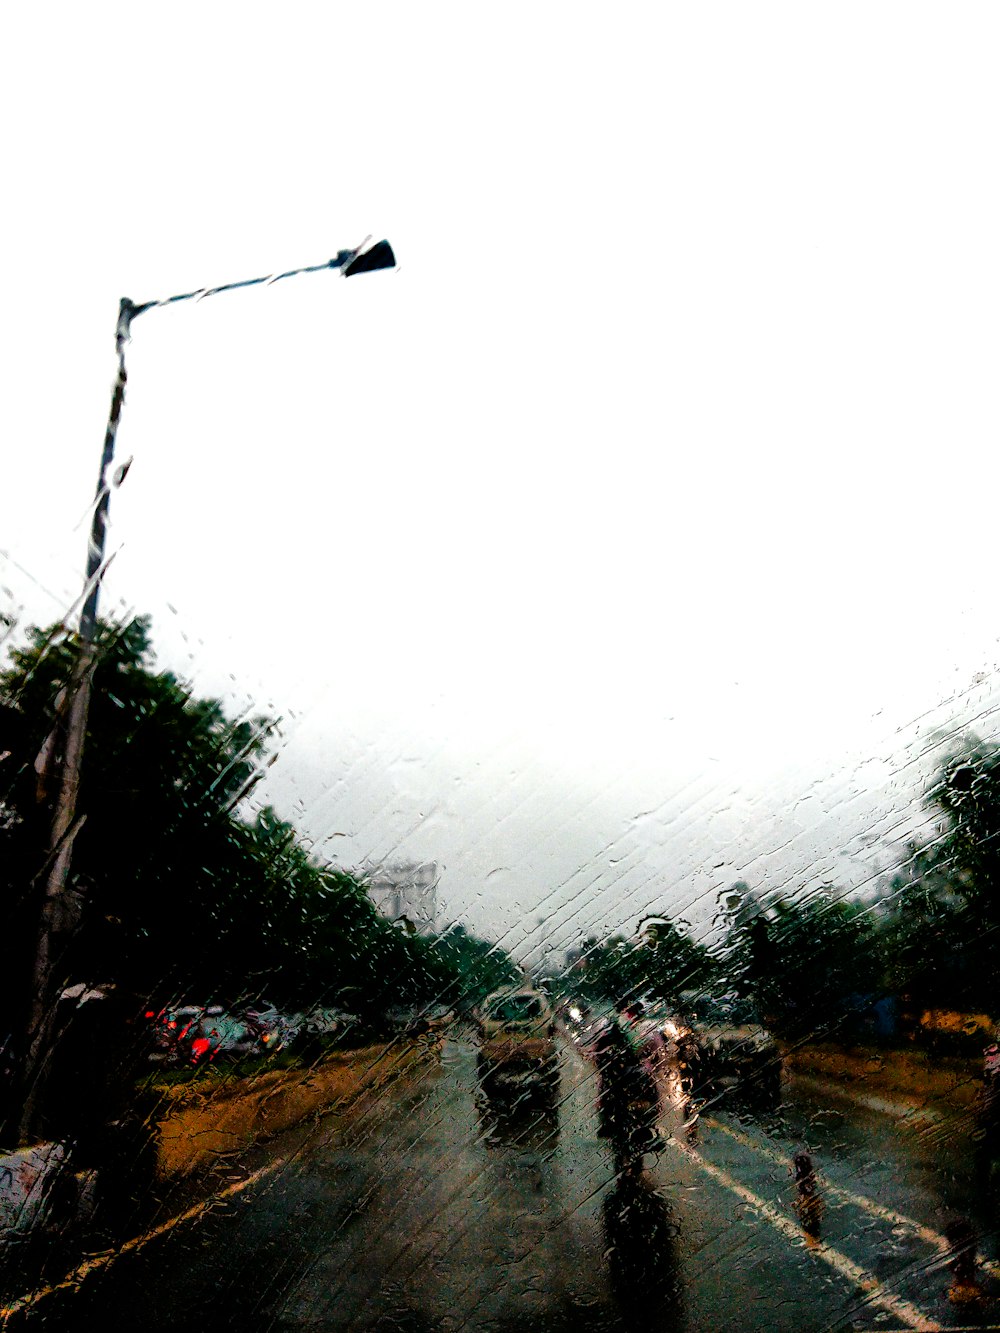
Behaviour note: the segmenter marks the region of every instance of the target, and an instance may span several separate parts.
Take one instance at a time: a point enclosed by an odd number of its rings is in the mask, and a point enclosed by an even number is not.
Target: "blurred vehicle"
[[[1000,1024],[992,1033],[993,1039],[984,1051],[983,1072],[984,1081],[988,1083],[994,1083],[1000,1086]]]
[[[933,1050],[958,1052],[982,1049],[984,1042],[992,1041],[995,1034],[995,1022],[988,1014],[939,1009],[926,1009],[921,1011],[918,1022],[910,1037],[921,1040]]]
[[[639,1056],[655,1076],[666,1066],[670,1052],[675,1049],[676,1029],[671,1013],[657,999],[639,999],[621,1007],[621,1019]]]
[[[776,1109],[781,1100],[781,1052],[773,1036],[763,1027],[750,1002],[730,994],[715,998],[695,992],[683,992],[679,1012],[665,1033],[673,1042],[682,1086],[687,1096],[694,1100],[704,1100],[730,1093],[739,1099],[768,1110]]]
[[[581,999],[567,1002],[561,1013],[562,1022],[567,1035],[588,1057],[592,1052],[594,1042],[614,1013],[613,1007],[603,1003],[593,1003]]]
[[[243,1056],[261,1053],[260,1035],[245,1016],[224,1011],[220,1006],[209,1006],[190,1029],[191,1057],[194,1062],[212,1061],[219,1057],[237,1059]]]
[[[304,1027],[304,1019],[302,1015],[289,1016],[278,1011],[274,1005],[266,1001],[260,1001],[247,1006],[244,1011],[249,1028],[257,1034],[262,1047],[267,1053],[272,1054],[291,1045]]]
[[[590,1026],[593,1020],[592,1010],[588,1002],[581,999],[577,1000],[569,999],[562,1002],[558,1008],[558,1017],[571,1037],[575,1040],[582,1038]]]
[[[455,1012],[446,1006],[438,1005],[429,1005],[417,1010],[410,1035],[423,1039],[427,1043],[432,1044],[441,1043],[448,1028],[455,1020]]]
[[[455,1020],[455,1012],[446,1006],[435,1005],[425,1008],[422,1012],[422,1020],[426,1025],[427,1031],[433,1034],[443,1033]]]
[[[649,1078],[640,1078],[629,1081],[618,1112],[606,1117],[602,1125],[602,1133],[611,1140],[616,1169],[620,1171],[639,1164],[646,1153],[659,1150],[663,1146],[658,1127],[659,1115],[659,1102],[655,1084]]]
[[[640,1015],[638,1006],[623,1006],[619,1013],[601,1024],[588,1050],[598,1074],[597,1109],[600,1135],[611,1141],[617,1170],[638,1164],[644,1154],[660,1146],[658,1130],[659,1094],[655,1069],[649,1055],[647,1038],[640,1035],[635,1026]]]
[[[895,1040],[899,1029],[899,1008],[896,995],[888,994],[851,992],[844,996],[837,1007],[841,1012],[830,1015],[834,1021],[833,1032],[839,1040],[860,1044],[890,1043]]]
[[[337,1007],[318,1006],[306,1012],[284,1013],[268,1000],[259,1000],[229,1012],[219,1005],[185,1005],[147,1011],[145,1016],[151,1027],[150,1061],[174,1067],[212,1063],[218,1060],[275,1054],[291,1047],[309,1058],[318,1058],[332,1047],[363,1044],[396,1036],[437,1038],[454,1016],[449,1008],[438,1006],[390,1010],[379,1019],[365,1018]]]
[[[430,1035],[438,1036],[452,1020],[454,1015],[446,1006],[425,1006],[412,1007],[395,1007],[388,1010],[385,1016],[390,1036],[412,1038]]]
[[[308,1011],[291,1017],[291,1026],[297,1029],[295,1051],[308,1061],[318,1060],[331,1051],[350,1044],[364,1031],[360,1017],[341,1008],[328,1006],[317,1006]]]
[[[168,1006],[158,1011],[148,1010],[145,1016],[152,1026],[152,1050],[150,1056],[152,1062],[172,1066],[179,1066],[189,1062],[191,1058],[191,1044],[197,1025],[206,1011],[204,1006],[185,1005],[181,1006]]]
[[[490,1099],[526,1095],[542,1097],[553,1104],[558,1098],[560,1079],[554,1015],[545,996],[537,991],[526,988],[494,992],[484,1000],[476,1014],[479,1042],[477,1070],[482,1090]]]
[[[242,1014],[226,1012],[221,1006],[182,1005],[164,1008],[158,1012],[147,1011],[146,1016],[152,1026],[152,1062],[177,1067],[214,1061],[218,1056],[236,1058],[261,1052],[263,1048],[259,1031],[250,1019]]]
[[[303,1015],[304,1030],[311,1036],[326,1037],[335,1035],[358,1021],[357,1016],[337,1008],[325,1007],[316,1007]]]
[[[998,1160],[1000,1156],[1000,1025],[996,1026],[992,1035],[993,1039],[985,1048],[983,1053],[982,1084],[976,1104],[976,1132],[974,1138],[979,1165],[993,1184],[998,1173]]]

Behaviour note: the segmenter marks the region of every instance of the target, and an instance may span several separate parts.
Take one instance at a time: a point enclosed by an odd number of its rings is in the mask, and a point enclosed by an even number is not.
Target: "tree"
[[[641,938],[631,941],[617,933],[600,942],[596,937],[588,938],[581,956],[563,979],[563,985],[588,998],[612,1002],[644,995],[675,1003],[682,990],[707,986],[714,975],[714,965],[705,947],[692,939],[667,918],[658,916],[641,922]]]
[[[497,944],[492,944],[469,933],[463,925],[456,923],[438,937],[434,944],[434,953],[444,981],[441,997],[444,1002],[465,1007],[474,1006],[493,991],[518,983],[521,971],[508,953]]]
[[[82,777],[86,820],[74,845],[73,878],[85,891],[80,931],[61,962],[63,977],[114,981],[145,997],[189,995],[232,1002],[255,994],[292,1006],[359,993],[370,1006],[433,996],[456,987],[477,992],[516,980],[519,971],[505,952],[455,927],[437,940],[412,935],[380,916],[360,881],[309,856],[293,826],[268,806],[247,818],[239,805],[261,771],[274,723],[264,716],[230,719],[218,700],[197,698],[173,673],[154,670],[148,616],[121,626],[102,622]],[[39,802],[33,762],[57,719],[59,692],[72,671],[76,642],[60,626],[32,632],[0,676],[0,753],[10,752],[0,771],[0,841],[7,922],[17,917],[22,945],[28,945],[35,920],[37,881],[50,813],[47,792]]]
[[[152,977],[180,983],[197,970],[205,954],[204,922],[207,885],[217,868],[232,860],[240,842],[234,808],[252,781],[272,726],[267,718],[228,719],[217,700],[196,698],[172,673],[153,671],[148,618],[138,618],[125,625],[100,624],[97,662],[81,775],[85,819],[73,849],[73,881],[81,898],[80,932],[63,943],[62,974],[124,981],[146,987]],[[31,761],[44,750],[59,723],[59,698],[70,677],[77,648],[74,638],[57,628],[32,632],[27,646],[11,654],[11,664],[0,676],[0,699],[19,713],[25,727],[18,765],[3,799],[8,819],[8,899],[27,928],[35,921],[44,843],[53,798],[43,768],[39,782]]]
[[[879,989],[882,975],[882,960],[877,933],[870,911],[860,902],[836,891],[832,885],[823,885],[818,892],[779,902],[740,923],[733,923],[727,945],[727,959],[734,990],[753,997],[768,1020],[789,1034],[801,1035],[833,1028],[849,1012],[851,997]]]
[[[713,984],[716,972],[713,961],[705,946],[694,940],[667,918],[651,918],[642,924],[642,969],[645,979],[645,991],[659,998],[676,1002],[683,990],[702,989]]]
[[[910,843],[903,863],[891,881],[884,930],[894,984],[920,1005],[995,1010],[1000,968],[997,956],[1000,924],[1000,747],[967,733],[946,756],[928,792],[927,803],[942,816],[938,836],[924,844]]]
[[[218,700],[197,697],[172,672],[155,670],[148,617],[120,625],[103,622],[98,627],[96,668],[81,775],[81,809],[86,816],[73,847],[71,887],[79,899],[78,919],[58,942],[55,993],[71,982],[112,983],[142,1008],[181,998],[200,1002],[266,998],[285,1005],[304,1005],[350,993],[371,1010],[404,999],[430,998],[454,979],[431,942],[406,935],[380,916],[362,886],[352,876],[319,863],[307,853],[292,826],[267,807],[249,818],[240,805],[260,774],[273,724],[266,716],[229,717]],[[23,1031],[39,918],[53,793],[46,764],[34,762],[58,745],[61,694],[70,678],[79,644],[60,626],[30,632],[27,644],[12,653],[0,683],[0,871],[9,954],[23,969],[8,966],[0,976],[0,1004],[7,1021],[0,1033]]]

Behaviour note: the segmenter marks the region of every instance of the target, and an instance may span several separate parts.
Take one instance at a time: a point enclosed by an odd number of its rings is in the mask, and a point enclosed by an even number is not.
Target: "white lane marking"
[[[840,1252],[822,1242],[808,1245],[808,1252],[821,1259],[865,1293],[865,1304],[875,1305],[902,1320],[908,1330],[916,1330],[920,1333],[943,1333],[943,1326],[908,1301],[885,1290],[879,1280]],[[705,1172],[748,1204],[788,1240],[800,1248],[806,1244],[800,1227],[767,1202],[720,1168],[709,1162],[697,1151],[670,1140],[671,1145],[680,1153],[690,1158]]]
[[[944,1327],[910,1302],[885,1290],[879,1279],[842,1253],[821,1241],[808,1242],[802,1228],[718,1166],[706,1160],[696,1149],[669,1136],[664,1136],[664,1140],[676,1152],[687,1158],[749,1205],[794,1245],[823,1260],[865,1293],[865,1304],[878,1306],[905,1322],[905,1333],[913,1328],[919,1333],[944,1333]],[[581,1065],[588,1066],[592,1064],[577,1045],[570,1046]]]
[[[907,1331],[916,1329],[918,1333],[943,1333],[943,1326],[910,1302],[885,1290],[879,1280],[844,1255],[823,1242],[807,1243],[802,1228],[720,1168],[709,1162],[693,1147],[680,1143],[672,1136],[665,1140],[677,1153],[691,1161],[753,1208],[787,1240],[825,1262],[865,1293],[865,1304],[877,1306],[903,1320]],[[575,1043],[571,1048],[583,1065],[591,1065]]]
[[[55,1293],[75,1287],[93,1272],[108,1266],[121,1256],[135,1250],[186,1221],[192,1220],[227,1198],[236,1194],[292,1162],[292,1157],[273,1160],[246,1177],[162,1223],[124,1242],[116,1248],[96,1255],[80,1264],[57,1283],[26,1293],[0,1308],[0,1327],[4,1326],[12,1316]],[[364,1085],[358,1092],[358,1097],[362,1098],[372,1085]],[[373,1061],[364,1071],[369,1072],[378,1061]],[[393,1068],[398,1067],[402,1061],[397,1059]]]
[[[124,1242],[115,1249],[98,1254],[80,1264],[59,1282],[23,1295],[0,1308],[0,1326],[6,1324],[11,1317],[55,1293],[76,1287],[90,1274],[107,1266],[126,1253],[137,1250],[147,1243],[184,1222],[194,1219],[221,1201],[244,1190],[286,1164],[287,1159],[281,1159],[267,1164],[240,1181],[235,1182],[218,1193],[143,1233]]]
[[[839,1083],[829,1083],[825,1080],[809,1075],[798,1074],[793,1071],[792,1078],[797,1083],[825,1095],[839,1096],[873,1111],[906,1121],[937,1123],[945,1118],[942,1113],[925,1106],[886,1099],[875,1095],[859,1093]]]
[[[823,1178],[823,1190],[829,1195],[840,1198],[853,1204],[879,1219],[910,1229],[928,1244],[943,1252],[951,1252],[951,1246],[944,1236],[914,1219],[881,1204],[867,1196],[855,1193],[833,1183],[827,1176]],[[769,1145],[756,1141],[746,1134],[722,1123],[713,1117],[703,1117],[702,1123],[720,1131],[747,1147],[765,1156],[780,1165],[791,1166],[791,1155],[784,1155]]]

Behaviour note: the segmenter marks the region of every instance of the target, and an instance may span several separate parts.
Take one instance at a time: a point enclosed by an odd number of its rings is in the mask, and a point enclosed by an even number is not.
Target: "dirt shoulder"
[[[943,1103],[958,1108],[969,1108],[974,1105],[982,1087],[982,1059],[969,1056],[944,1056],[913,1048],[841,1047],[831,1042],[785,1047],[784,1068],[792,1077],[801,1076],[825,1080],[841,1085],[845,1091],[874,1095],[914,1104]]]
[[[347,1112],[361,1096],[379,1095],[385,1086],[440,1054],[436,1043],[403,1042],[339,1053],[308,1067],[268,1072],[252,1078],[190,1084],[164,1089],[163,1110],[158,1120],[157,1171],[161,1177],[181,1176],[243,1153],[250,1145],[290,1128],[308,1118],[337,1111]]]

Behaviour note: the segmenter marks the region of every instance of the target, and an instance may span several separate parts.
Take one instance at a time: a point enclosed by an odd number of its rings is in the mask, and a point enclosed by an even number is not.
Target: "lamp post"
[[[79,649],[60,708],[56,730],[43,751],[43,764],[54,775],[55,798],[45,863],[40,877],[44,882],[34,963],[22,1079],[21,1140],[28,1141],[33,1137],[41,1082],[50,1041],[56,1002],[52,982],[61,942],[67,942],[78,924],[80,913],[79,897],[70,893],[69,882],[73,843],[85,819],[77,813],[81,766],[97,652],[96,643],[100,587],[106,567],[105,551],[116,440],[126,389],[125,348],[134,318],[152,309],[327,270],[338,270],[346,277],[396,266],[390,242],[383,240],[368,248],[341,250],[328,262],[179,294],[163,299],[137,304],[126,298],[121,299],[116,331],[117,371],[101,457],[88,546],[84,598],[79,623]]]

